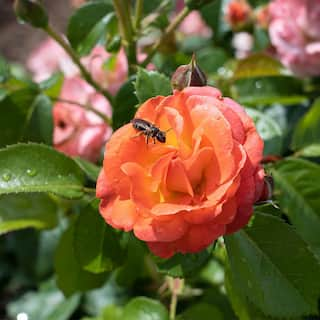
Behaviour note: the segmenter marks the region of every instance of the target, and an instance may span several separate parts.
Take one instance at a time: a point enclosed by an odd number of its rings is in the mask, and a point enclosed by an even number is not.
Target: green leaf
[[[196,272],[208,262],[212,255],[212,245],[206,249],[198,253],[194,254],[179,254],[179,253],[168,259],[159,259],[155,257],[156,262],[158,271],[163,274],[170,275],[168,276],[175,277],[184,278],[192,275]]]
[[[58,245],[55,256],[55,267],[58,287],[62,290],[65,296],[69,296],[76,292],[80,292],[89,290],[95,288],[100,287],[105,281],[108,275],[107,273],[94,274],[87,271],[83,270],[81,265],[78,262],[76,258],[73,245],[74,241],[74,223],[72,223],[62,236]]]
[[[169,316],[166,308],[158,301],[149,298],[143,297],[138,297],[133,299],[125,306],[124,311],[122,317],[123,320],[151,320],[149,319],[156,320],[169,320]]]
[[[304,157],[320,157],[320,144],[312,144],[302,149],[297,152],[297,155]]]
[[[255,53],[244,59],[238,60],[234,71],[233,78],[235,80],[243,79],[248,78],[260,77],[275,76],[286,75],[287,71],[283,67],[280,62],[267,55],[263,53]]]
[[[27,192],[51,192],[66,198],[80,198],[84,194],[83,190],[84,174],[74,161],[63,154],[47,146],[38,144],[20,144],[11,146],[4,149],[0,150],[0,194],[5,194]]]
[[[202,71],[207,74],[213,73],[217,71],[227,60],[228,57],[226,51],[221,48],[217,47],[215,48],[209,47],[207,47],[197,51],[196,57],[197,63],[201,68]]]
[[[275,181],[277,199],[279,202],[281,208],[287,215],[303,239],[309,244],[316,254],[320,257],[320,196],[320,187],[319,183],[320,179],[320,166],[309,161],[300,159],[288,159],[278,163],[271,171]]]
[[[206,320],[223,320],[224,318],[220,310],[216,307],[207,303],[199,302],[201,303],[198,303],[193,305],[182,313],[182,314],[177,317],[177,320],[193,320],[197,319]]]
[[[91,1],[93,2],[86,3],[73,13],[68,23],[67,36],[72,46],[79,54],[83,55],[88,54],[93,47],[102,39],[105,38],[105,35],[108,24],[112,21],[114,15],[112,6],[105,1]]]
[[[140,68],[139,69],[137,74],[137,78],[135,84],[136,94],[140,103],[142,103],[150,98],[160,95],[166,96],[171,94],[172,90],[170,80],[164,75],[156,71],[150,71]]]
[[[0,234],[12,231],[30,227],[41,229],[54,227],[57,223],[57,209],[56,205],[48,195],[44,194],[11,194],[9,195],[4,195],[0,196]]]
[[[261,52],[268,48],[270,45],[270,39],[268,34],[268,30],[262,28],[256,25],[255,27],[254,25],[254,30],[253,34],[254,38],[254,46],[253,50],[259,52]]]
[[[54,98],[59,96],[63,84],[64,78],[64,76],[62,72],[57,72],[47,79],[43,81],[39,84],[40,89],[42,90],[43,94],[47,95],[50,98]]]
[[[74,295],[67,299],[65,299],[63,295],[54,284],[54,281],[51,280],[41,285],[39,291],[28,292],[21,296],[19,299],[8,304],[7,309],[8,315],[13,319],[17,319],[17,315],[23,312],[27,314],[30,320],[42,319],[51,320],[68,320],[72,315],[80,303],[80,295]]]
[[[23,140],[25,141],[42,142],[52,146],[53,134],[53,124],[52,105],[51,101],[46,95],[41,94],[37,96],[32,105],[32,114],[25,130]]]
[[[73,159],[85,173],[89,179],[93,180],[91,181],[96,181],[102,168],[94,164],[79,157],[77,157]]]
[[[1,132],[0,139],[0,147],[3,147],[7,145],[16,143],[22,140],[25,132],[25,129],[27,125],[33,110],[32,106],[38,92],[36,88],[31,87],[25,88],[17,90],[6,95],[0,102],[0,110],[1,114],[0,121]]]
[[[305,147],[311,144],[319,143],[320,139],[320,129],[319,125],[320,121],[320,98],[318,98],[311,107],[310,109],[299,122],[295,129],[293,136],[292,147],[295,150]]]
[[[133,83],[136,77],[131,77],[126,83],[122,85],[115,98],[115,105],[113,109],[112,121],[113,125],[113,129],[115,130],[127,123],[133,118],[136,111],[135,107],[138,103],[138,100],[134,92],[135,90]]]
[[[121,247],[120,242],[120,234],[118,233],[107,224],[101,216],[98,210],[96,210],[90,205],[82,209],[76,223],[74,233],[74,249],[77,260],[84,269],[93,273],[99,273],[113,270],[117,266],[124,260],[124,252]]]
[[[254,78],[241,79],[236,80],[231,89],[234,100],[235,98],[240,103],[246,105],[251,105],[255,106],[259,104],[263,104],[267,105],[275,103],[279,103],[285,105],[289,105],[306,101],[307,98],[302,91],[302,84],[300,80],[292,77],[278,76],[274,77]]]
[[[4,58],[0,55],[0,83],[2,83],[6,81],[9,78],[10,74],[10,70],[9,66]]]
[[[266,315],[276,317],[295,317],[317,313],[317,302],[320,292],[320,283],[314,280],[320,277],[320,265],[305,243],[292,228],[277,217],[256,212],[250,226],[230,236],[225,237],[226,246],[232,274],[243,295]]]
[[[264,141],[264,155],[273,154],[281,154],[283,138],[283,134],[281,129],[277,122],[270,117],[266,114],[251,108],[246,108],[246,110],[249,115],[253,120],[256,126],[258,132]]]

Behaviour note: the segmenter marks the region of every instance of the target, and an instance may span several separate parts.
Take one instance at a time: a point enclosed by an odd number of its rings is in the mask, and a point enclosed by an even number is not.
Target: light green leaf
[[[149,298],[143,297],[138,297],[131,300],[125,307],[123,311],[122,319],[125,320],[151,320],[149,319],[156,320],[169,320],[169,316],[166,308],[158,301]]]
[[[298,151],[296,154],[303,157],[320,157],[320,144],[312,144]]]
[[[254,109],[246,108],[246,110],[249,115],[253,120],[256,126],[258,132],[264,141],[264,155],[273,154],[281,154],[283,138],[283,134],[281,129],[277,122],[270,117],[266,114]]]
[[[135,83],[136,95],[140,103],[142,103],[150,98],[161,95],[166,96],[171,94],[172,90],[170,80],[164,75],[156,71],[150,71],[140,68],[139,69],[137,74],[137,78]]]
[[[320,139],[320,125],[319,127],[320,119],[320,98],[314,102],[309,111],[305,114],[299,122],[295,129],[293,136],[292,147],[295,150],[305,147],[309,145],[319,143]]]
[[[12,231],[30,227],[41,229],[54,227],[57,223],[57,209],[56,205],[50,197],[45,194],[10,194],[0,196],[0,234]]]
[[[298,235],[291,226],[276,217],[256,212],[253,219],[251,226],[225,238],[226,245],[232,274],[243,295],[265,314],[274,317],[295,317],[313,314],[317,313],[317,303],[320,293],[320,282],[314,280],[320,277],[320,267],[319,262],[314,256],[305,243]]]
[[[84,174],[74,161],[61,153],[47,146],[38,144],[18,144],[10,146],[5,149],[0,150],[0,194],[5,194],[25,192],[51,192],[66,198],[80,198],[83,194]]]
[[[276,193],[276,197],[279,202],[281,209],[286,213],[298,232],[305,241],[309,244],[316,254],[320,257],[320,196],[320,165],[301,159],[289,159],[277,163],[271,172],[275,181]]]

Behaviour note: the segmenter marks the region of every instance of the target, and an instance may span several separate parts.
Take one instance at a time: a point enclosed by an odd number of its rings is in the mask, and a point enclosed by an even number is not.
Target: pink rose
[[[70,156],[79,156],[94,162],[98,160],[101,148],[110,136],[113,130],[103,121],[103,119],[91,111],[88,111],[78,105],[60,101],[55,103],[53,111],[54,123],[54,147],[58,150]],[[108,117],[111,117],[111,107],[107,99],[100,94],[96,93],[92,87],[79,77],[65,79],[62,90],[60,95],[60,99],[68,100],[77,102],[82,105],[89,105]]]
[[[274,0],[269,6],[270,19],[269,32],[271,42],[275,48],[278,56],[282,63],[299,76],[311,76],[320,75],[320,4],[319,0]]]
[[[27,60],[27,66],[29,70],[33,73],[33,77],[35,81],[39,82],[46,79],[51,76],[53,72],[59,71],[63,72],[67,76],[73,76],[78,73],[78,68],[74,64],[71,59],[61,47],[55,41],[50,38],[48,38],[41,43],[33,52],[31,52],[30,56]]]
[[[109,90],[113,95],[117,92],[121,86],[127,79],[128,65],[124,49],[121,49],[117,55],[113,56],[105,50],[103,46],[96,46],[91,52],[88,56],[83,58],[82,62],[86,67],[91,74],[94,80],[98,83],[104,88]]]
[[[184,19],[179,28],[179,32],[180,30],[184,35],[191,36],[198,36],[207,38],[211,37],[212,33],[212,31],[206,24],[202,18],[199,12],[194,10]]]

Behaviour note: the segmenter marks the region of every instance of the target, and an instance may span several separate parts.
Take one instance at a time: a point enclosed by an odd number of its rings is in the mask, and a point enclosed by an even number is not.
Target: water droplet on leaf
[[[26,171],[29,176],[32,177],[36,176],[37,175],[37,171],[34,169],[27,169],[27,171]]]
[[[10,173],[5,173],[2,175],[2,179],[6,182],[10,181],[12,176]]]

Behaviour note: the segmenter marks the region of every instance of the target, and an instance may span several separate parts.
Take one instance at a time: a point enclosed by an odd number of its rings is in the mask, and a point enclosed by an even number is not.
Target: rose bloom
[[[131,124],[127,124],[116,131],[106,145],[103,166],[97,182],[97,197],[101,199],[100,212],[106,222],[113,227],[127,231],[133,230],[136,237],[146,242],[152,252],[160,257],[167,258],[178,252],[183,253],[195,253],[205,248],[220,236],[237,231],[247,223],[253,212],[253,205],[259,198],[264,186],[264,171],[260,164],[263,151],[263,142],[257,132],[253,122],[241,106],[229,98],[223,98],[219,90],[212,87],[188,87],[181,91],[175,91],[173,95],[166,97],[160,96],[147,100],[138,110],[135,117],[149,121],[166,133],[166,142],[146,143],[146,137],[135,130]]]
[[[246,0],[233,0],[227,4],[225,15],[225,19],[228,23],[232,29],[238,30],[242,28],[251,22],[252,14],[252,10],[250,6],[247,2]]]
[[[212,36],[212,31],[206,24],[198,11],[194,10],[183,20],[179,27],[179,31],[183,34],[187,36],[198,36],[206,38],[208,38]]]
[[[101,148],[110,136],[113,130],[103,121],[103,119],[91,111],[86,110],[82,107],[76,104],[60,101],[55,104],[53,109],[54,127],[53,142],[56,149],[70,156],[79,156],[93,162],[97,161],[99,157]],[[80,77],[74,77],[65,79],[60,96],[61,99],[78,103],[82,105],[89,105],[108,117],[111,117],[111,107],[107,99],[102,95],[98,93]]]
[[[66,53],[63,48],[50,38],[48,38],[41,43],[30,55],[26,63],[28,68],[33,74],[33,79],[37,82],[43,81],[51,76],[54,72],[61,71],[65,75],[69,77],[76,75],[79,72],[77,67],[74,64],[71,59]]]
[[[269,27],[269,33],[271,41],[281,62],[299,76],[313,76],[320,75],[320,4],[319,0],[275,0],[269,4],[269,12],[271,21]]]

